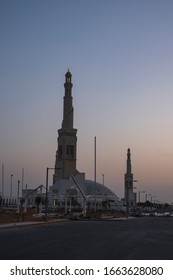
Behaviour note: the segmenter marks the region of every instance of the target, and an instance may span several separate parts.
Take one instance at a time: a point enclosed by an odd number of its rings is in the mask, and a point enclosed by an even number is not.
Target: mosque
[[[58,205],[63,206],[68,203],[72,209],[75,204],[82,205],[86,208],[88,204],[91,208],[103,209],[103,206],[109,208],[109,210],[113,209],[122,210],[123,205],[121,200],[117,196],[114,192],[104,185],[99,183],[95,181],[85,179],[85,173],[78,171],[76,167],[77,151],[77,130],[74,126],[73,121],[74,110],[73,106],[72,87],[73,87],[72,80],[72,75],[69,70],[65,75],[65,80],[64,87],[65,91],[63,101],[63,118],[61,127],[58,131],[57,146],[54,171],[53,178],[53,185],[49,187],[49,205]],[[134,199],[133,194],[133,176],[131,173],[130,150],[128,150],[127,168],[127,172],[125,175],[125,199],[127,199],[127,188],[130,184],[130,192],[128,192],[131,203]]]
[[[61,127],[58,131],[57,148],[54,168],[49,168],[54,170],[52,186],[49,186],[48,196],[49,206],[56,206],[67,209],[70,204],[70,211],[74,208],[79,207],[84,209],[107,210],[112,210],[125,211],[129,208],[135,208],[136,204],[136,194],[133,189],[133,177],[131,163],[131,156],[130,149],[127,150],[127,159],[126,172],[124,176],[124,199],[119,199],[115,193],[103,184],[90,180],[86,180],[84,172],[78,171],[76,167],[77,155],[77,130],[73,125],[73,117],[74,111],[73,107],[72,86],[73,88],[72,79],[72,75],[69,70],[65,75],[65,81],[64,85],[65,91],[63,101],[63,118]],[[22,197],[27,199],[27,205],[35,205],[35,200],[37,196],[42,195],[38,192],[42,186],[38,186],[35,190],[31,189],[22,190]],[[17,205],[16,198],[14,202],[11,197],[4,197],[3,195],[2,205],[13,204]],[[42,187],[41,192],[42,194]]]
[[[95,203],[100,208],[109,201],[109,208],[119,208],[121,203],[118,197],[109,188],[104,185],[94,181],[85,179],[85,173],[79,172],[76,167],[77,153],[77,130],[73,124],[73,118],[74,110],[73,106],[72,87],[73,87],[72,80],[72,75],[69,70],[68,70],[65,76],[64,90],[65,89],[63,104],[63,119],[61,128],[58,130],[57,147],[54,172],[53,179],[53,185],[49,187],[49,200],[52,205],[58,203],[63,205],[68,200],[73,204],[74,200],[77,203],[82,204],[84,200],[91,208],[95,207]]]

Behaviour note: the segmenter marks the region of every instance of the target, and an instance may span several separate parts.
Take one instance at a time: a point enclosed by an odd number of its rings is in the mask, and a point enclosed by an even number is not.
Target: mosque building
[[[65,80],[64,87],[65,91],[63,101],[63,119],[61,128],[58,130],[57,147],[54,172],[53,179],[53,185],[49,187],[49,203],[53,205],[58,204],[64,205],[64,203],[70,200],[70,204],[71,202],[76,201],[81,204],[83,200],[92,206],[94,202],[102,207],[104,201],[109,201],[109,208],[119,208],[121,203],[118,197],[109,188],[104,185],[94,181],[85,179],[85,173],[79,172],[76,167],[77,151],[77,130],[74,126],[73,122],[74,110],[73,106],[72,87],[73,87],[72,80],[72,75],[69,70],[65,75]]]
[[[63,101],[63,118],[61,127],[58,131],[57,148],[54,168],[49,168],[54,170],[53,179],[53,184],[49,188],[48,196],[49,206],[59,206],[63,208],[65,205],[70,204],[71,210],[75,204],[84,208],[93,208],[111,210],[111,209],[127,211],[127,206],[131,209],[136,207],[136,194],[133,187],[133,178],[131,162],[131,156],[130,149],[127,150],[126,172],[124,176],[124,198],[120,200],[115,193],[103,184],[96,182],[96,180],[85,180],[85,172],[79,172],[76,167],[77,155],[77,129],[74,128],[73,119],[74,111],[73,107],[72,86],[73,88],[72,79],[72,75],[69,70],[65,75],[65,80],[64,87],[65,91]],[[38,191],[40,186],[34,189],[22,190],[22,197],[27,199],[27,205],[35,205],[35,200],[40,194]],[[16,204],[16,197],[14,200],[10,197],[3,197],[2,205],[12,204]]]

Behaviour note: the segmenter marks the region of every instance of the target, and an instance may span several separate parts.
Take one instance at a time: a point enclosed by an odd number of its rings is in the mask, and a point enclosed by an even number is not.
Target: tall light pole
[[[18,215],[20,211],[19,206],[20,200],[19,202],[19,198],[20,184],[20,180],[18,180],[18,184],[17,195],[17,213]]]
[[[4,164],[2,164],[2,198],[4,195]]]
[[[108,202],[107,191],[106,193],[106,208],[108,212]],[[102,181],[103,187],[105,183],[104,182],[104,174],[102,174]]]
[[[27,209],[27,183],[25,186],[25,192],[24,205],[24,213],[26,213]]]
[[[46,172],[46,196],[45,200],[46,198],[45,205],[45,221],[47,221],[48,211],[48,180],[49,170],[58,170],[63,168],[51,168],[47,167]]]
[[[96,135],[94,138],[94,193],[95,207],[95,213],[96,211]]]
[[[104,187],[104,174],[102,174],[102,183]]]
[[[47,222],[48,207],[48,175],[49,169],[47,166],[46,173],[46,193],[45,208],[45,221]]]
[[[134,200],[135,198],[135,208],[137,204],[137,193],[138,192],[134,193],[135,197]],[[135,183],[139,181],[136,179],[132,181]],[[137,189],[137,187],[133,187],[133,189]]]
[[[12,198],[12,184],[13,174],[11,174],[11,178],[10,187],[10,198]]]
[[[23,193],[24,183],[24,168],[22,168],[22,191]]]

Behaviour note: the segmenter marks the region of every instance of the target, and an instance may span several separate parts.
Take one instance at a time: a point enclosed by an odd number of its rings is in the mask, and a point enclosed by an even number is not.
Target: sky
[[[4,178],[5,194],[9,196],[11,174],[13,174],[13,194],[16,195],[18,180],[21,180],[22,171],[24,167],[24,182],[30,189],[42,184],[45,185],[46,177],[46,167],[54,167],[57,147],[57,130],[61,127],[63,115],[63,103],[65,74],[69,68],[72,74],[73,90],[74,126],[77,130],[77,170],[86,173],[86,179],[94,179],[94,136],[97,140],[97,181],[101,183],[104,173],[104,183],[120,197],[124,197],[124,176],[126,169],[127,148],[131,149],[132,170],[135,181],[136,192],[143,191],[152,195],[154,200],[171,203],[173,199],[173,122],[173,78],[173,0],[72,0],[0,0],[0,156],[0,164],[4,166]],[[51,171],[49,177],[49,185],[53,184]],[[2,174],[0,174],[0,188],[2,188]],[[141,193],[141,201],[145,195]]]

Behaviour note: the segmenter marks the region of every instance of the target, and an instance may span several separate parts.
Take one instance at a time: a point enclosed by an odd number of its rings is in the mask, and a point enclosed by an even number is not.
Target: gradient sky
[[[97,181],[102,183],[102,173],[105,177],[105,184],[109,187],[121,198],[124,194],[124,175],[126,167],[126,158],[127,148],[131,148],[132,170],[134,177],[139,182],[135,184],[137,191],[145,191],[155,196],[155,200],[166,202],[173,202],[173,94],[173,0],[167,0],[72,0],[0,0],[0,128],[0,165],[4,164],[5,172],[5,192],[9,195],[10,181],[10,175],[13,174],[14,194],[16,191],[17,181],[21,179],[23,167],[25,171],[24,184],[28,184],[28,188],[33,188],[41,184],[45,185],[46,175],[46,167],[53,167],[55,162],[55,154],[57,147],[57,130],[61,127],[63,112],[64,78],[65,73],[69,67],[72,74],[74,115],[74,127],[78,129],[77,164],[78,170],[85,172],[87,179],[94,179],[94,136],[97,136]],[[52,177],[51,171],[49,180],[51,185]],[[144,199],[143,193],[140,200]]]

